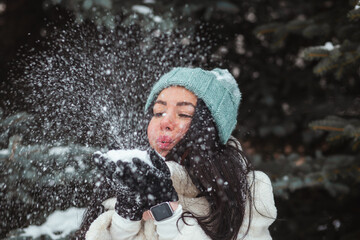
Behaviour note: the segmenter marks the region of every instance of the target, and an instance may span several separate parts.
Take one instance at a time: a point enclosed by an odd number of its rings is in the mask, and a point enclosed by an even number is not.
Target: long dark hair
[[[187,217],[194,217],[205,233],[212,239],[220,239],[225,240],[236,239],[239,233],[240,228],[244,221],[249,221],[247,231],[249,230],[251,218],[244,219],[246,204],[250,206],[252,202],[250,188],[247,178],[247,174],[251,171],[251,167],[239,144],[236,140],[229,140],[233,142],[221,145],[216,126],[209,110],[201,99],[198,99],[196,109],[189,129],[182,139],[169,153],[166,157],[166,161],[176,161],[185,167],[190,177],[195,185],[200,191],[199,197],[205,197],[209,203],[210,207],[210,212],[204,216],[197,216],[190,212],[184,212],[182,217],[185,222]]]

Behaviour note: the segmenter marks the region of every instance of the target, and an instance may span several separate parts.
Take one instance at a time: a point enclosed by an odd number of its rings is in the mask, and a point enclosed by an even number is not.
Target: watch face
[[[170,203],[164,202],[166,203],[162,203],[151,208],[150,210],[153,216],[156,221],[160,221],[168,218],[172,216],[173,214],[173,212],[169,204]]]

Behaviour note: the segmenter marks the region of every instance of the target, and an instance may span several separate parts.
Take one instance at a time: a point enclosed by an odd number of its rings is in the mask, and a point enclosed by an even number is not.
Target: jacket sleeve
[[[114,209],[116,201],[116,198],[112,198],[105,200],[102,204],[105,210],[105,211],[96,218],[91,224],[86,234],[85,239],[88,240],[123,240],[138,239],[139,237],[137,236],[140,230],[141,226],[141,221],[131,221],[123,218],[116,213]]]
[[[195,219],[191,218],[186,218],[185,222],[180,218],[183,211],[180,204],[178,208],[174,213],[172,217],[164,221],[156,222],[155,220],[156,230],[160,240],[186,240],[191,239],[206,240],[210,239],[204,232]]]
[[[134,238],[138,233],[141,227],[141,221],[133,221],[123,218],[116,213],[115,211],[112,216],[112,219],[110,228],[110,232],[112,239],[113,240],[130,240]]]
[[[250,184],[251,189],[252,201],[251,206],[247,205],[245,211],[244,221],[241,227],[239,232],[238,239],[242,239],[242,238],[247,231],[247,234],[245,240],[272,240],[268,227],[273,223],[276,218],[277,214],[277,210],[275,205],[272,186],[269,177],[264,173],[260,171],[253,171],[247,176]],[[250,214],[251,216],[250,228],[248,229],[249,224]]]
[[[156,232],[157,232],[159,236],[159,240],[171,240],[175,239],[177,235],[179,235],[180,232],[184,225],[183,221],[179,220],[179,221],[177,220],[181,217],[182,211],[182,206],[178,204],[178,208],[174,211],[174,215],[168,219],[167,219],[163,221],[156,222],[158,221],[153,221],[156,226]]]
[[[140,221],[132,221],[125,219],[120,216],[113,210],[108,210],[100,215],[90,226],[89,230],[87,231],[85,239],[88,240],[131,240],[135,238],[139,231],[141,227]]]

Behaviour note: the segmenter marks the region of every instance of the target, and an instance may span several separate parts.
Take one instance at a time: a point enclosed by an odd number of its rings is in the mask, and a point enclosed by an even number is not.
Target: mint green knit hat
[[[151,104],[162,90],[171,86],[182,86],[194,93],[199,98],[201,98],[209,109],[216,124],[219,134],[220,140],[224,145],[228,140],[237,123],[237,113],[241,98],[241,93],[234,77],[230,74],[228,70],[216,68],[210,71],[204,70],[200,68],[187,68],[177,67],[162,76],[154,85],[150,93],[145,106],[145,111],[147,111]]]

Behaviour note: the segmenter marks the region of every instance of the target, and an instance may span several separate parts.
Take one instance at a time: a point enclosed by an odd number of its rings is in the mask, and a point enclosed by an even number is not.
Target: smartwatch
[[[171,206],[169,202],[164,202],[150,208],[150,212],[153,218],[157,221],[161,221],[171,217],[172,216],[173,216],[174,211]]]

